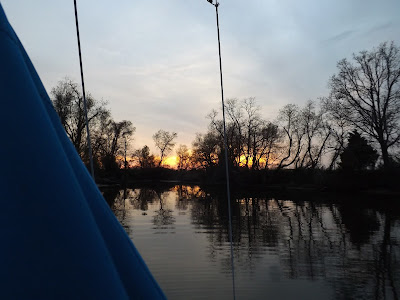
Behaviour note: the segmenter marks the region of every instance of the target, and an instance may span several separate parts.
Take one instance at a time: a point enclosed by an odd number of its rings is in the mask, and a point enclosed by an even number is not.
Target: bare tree
[[[133,156],[138,162],[140,167],[143,168],[150,168],[155,167],[155,158],[153,154],[150,154],[150,150],[148,146],[146,144],[143,148],[135,151]]]
[[[338,158],[345,148],[347,138],[349,133],[354,128],[351,124],[347,119],[338,102],[336,101],[332,101],[328,98],[321,98],[321,104],[325,112],[324,117],[325,122],[327,123],[330,129],[331,134],[331,138],[327,142],[327,152],[331,154],[330,163],[329,161],[328,169],[331,170],[338,166]]]
[[[244,153],[244,137],[243,132],[244,128],[243,109],[243,105],[239,105],[239,100],[235,98],[226,100],[225,107],[226,114],[229,120],[227,126],[227,132],[228,138],[227,138],[229,150],[230,156],[235,166],[239,166],[241,161],[241,157]]]
[[[252,169],[259,169],[263,163],[264,169],[268,169],[270,167],[271,163],[275,161],[277,157],[278,145],[281,139],[281,133],[278,128],[278,125],[270,122],[263,122],[263,123],[258,132],[254,134],[253,146]]]
[[[284,138],[284,142],[281,147],[282,151],[282,157],[277,167],[279,169],[283,168],[288,167],[294,164],[298,159],[302,149],[302,141],[305,133],[300,121],[300,111],[298,106],[293,104],[287,104],[281,109],[279,113],[278,120],[282,125],[281,125],[283,133],[282,134]]]
[[[315,102],[309,100],[301,111],[299,117],[302,124],[302,128],[304,128],[305,137],[303,141],[304,145],[304,151],[300,155],[298,162],[297,167],[310,168],[314,169],[319,165],[322,157],[325,152],[327,143],[331,135],[331,128],[324,118],[324,111],[322,110],[317,111]]]
[[[225,107],[226,109],[227,121],[226,126],[228,150],[228,158],[231,164],[236,167],[243,166],[247,168],[258,169],[260,166],[260,160],[264,159],[266,155],[271,154],[268,150],[268,145],[273,146],[276,139],[276,135],[271,141],[272,135],[270,135],[272,127],[269,127],[271,124],[262,118],[260,114],[260,107],[258,106],[254,97],[251,97],[239,100],[235,98],[231,99],[227,99]],[[208,116],[210,120],[209,130],[213,135],[218,136],[220,141],[219,146],[223,150],[223,125],[222,120],[217,119],[218,115],[217,111],[213,110]],[[270,143],[266,142],[268,138]]]
[[[166,155],[168,155],[172,150],[175,145],[174,141],[177,137],[177,133],[175,132],[170,133],[170,132],[161,129],[157,132],[153,135],[153,139],[157,148],[160,150],[160,158],[159,165],[160,167]]]
[[[220,136],[212,132],[209,132],[204,135],[200,134],[196,134],[196,138],[192,145],[193,149],[192,159],[193,163],[196,167],[204,168],[208,168],[214,166],[218,164],[218,158],[220,154],[221,150],[219,137]]]
[[[229,162],[234,166],[238,166],[240,162],[241,139],[237,136],[239,132],[237,127],[237,123],[230,121],[226,121],[226,128],[227,150],[228,158]],[[210,119],[209,129],[208,133],[210,138],[212,136],[216,138],[212,140],[217,143],[220,150],[218,153],[219,157],[218,162],[222,161],[221,158],[224,154],[224,141],[223,120],[217,119],[218,113],[216,110],[212,110],[210,114],[206,117]],[[230,108],[232,114],[232,104],[236,105],[236,102],[227,101],[230,103]]]
[[[52,89],[51,93],[53,97],[52,101],[54,107],[67,134],[82,159],[85,155],[85,135],[86,131],[85,124],[85,116],[83,98],[76,83],[66,77],[64,80],[60,81],[56,87]],[[92,124],[98,119],[104,117],[108,117],[110,113],[108,109],[105,107],[105,103],[95,100],[89,93],[87,96],[87,109],[89,126],[92,127]]]
[[[185,170],[189,168],[190,166],[191,156],[188,147],[185,145],[180,145],[176,151],[177,156],[178,160],[178,166],[177,166],[179,170]]]
[[[243,134],[244,145],[242,150],[245,160],[245,167],[249,168],[250,161],[253,169],[256,167],[255,163],[255,159],[259,151],[258,147],[259,143],[256,142],[260,139],[257,138],[260,133],[260,129],[263,123],[263,122],[259,113],[260,107],[256,105],[256,101],[254,97],[250,97],[242,101],[242,105],[245,115],[243,122],[244,131]]]
[[[345,59],[338,62],[337,66],[340,71],[330,79],[331,97],[331,101],[337,101],[348,121],[352,123],[354,127],[374,140],[379,144],[385,168],[390,164],[389,148],[400,142],[400,48],[393,43],[382,43],[378,48],[371,51],[363,51],[358,54],[353,55],[353,63]]]
[[[102,159],[104,167],[109,168],[117,163],[117,155],[122,155],[124,147],[125,140],[132,136],[136,128],[132,126],[132,124],[130,121],[124,120],[120,122],[116,122],[111,119],[109,119],[106,125],[105,132],[104,140],[102,150]]]

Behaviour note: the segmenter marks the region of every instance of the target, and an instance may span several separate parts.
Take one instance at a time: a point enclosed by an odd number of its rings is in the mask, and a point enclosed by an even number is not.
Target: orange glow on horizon
[[[162,166],[163,165],[164,167],[168,167],[167,166],[171,168],[175,169],[177,168],[177,164],[178,160],[177,156],[169,156],[167,157],[163,160]]]
[[[179,157],[176,155],[168,156],[163,160],[162,167],[170,168],[173,169],[177,169],[179,161]],[[275,168],[278,164],[279,160],[274,153],[271,153],[268,164],[270,168]],[[127,156],[128,167],[138,167],[138,163],[136,159],[132,157]],[[124,157],[120,155],[116,157],[120,164],[120,168],[124,168]],[[240,167],[244,167],[246,164],[246,159],[244,155],[241,155],[239,165]],[[265,167],[265,162],[266,162],[265,158],[261,158],[259,162],[260,163],[259,167],[261,169]],[[158,166],[159,160],[160,162],[160,157],[156,155],[155,160],[155,166]],[[248,162],[248,166],[251,167],[253,162],[251,156]],[[188,153],[192,154],[192,150],[190,148]]]

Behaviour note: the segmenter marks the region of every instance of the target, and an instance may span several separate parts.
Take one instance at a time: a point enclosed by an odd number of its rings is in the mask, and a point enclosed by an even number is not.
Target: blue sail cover
[[[1,131],[0,160],[0,299],[165,299],[164,295],[129,238],[109,208],[67,136],[47,94],[28,56],[8,21],[0,4],[0,125]]]

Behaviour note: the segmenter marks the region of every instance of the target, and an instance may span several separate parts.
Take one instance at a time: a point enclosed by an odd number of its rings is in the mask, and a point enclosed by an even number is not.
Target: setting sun
[[[166,158],[165,158],[163,162],[163,166],[165,167],[167,166],[171,168],[176,169],[177,165],[178,158],[176,157],[178,156],[170,156]]]

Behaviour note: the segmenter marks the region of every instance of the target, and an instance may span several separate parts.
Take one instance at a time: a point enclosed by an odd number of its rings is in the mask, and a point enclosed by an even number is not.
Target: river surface
[[[358,197],[299,195],[284,196],[247,194],[243,196],[234,196],[232,202],[235,299],[398,299],[400,295],[400,212],[396,199],[369,199]],[[147,188],[119,190],[105,190],[104,195],[114,212],[146,262],[152,273],[169,299],[233,299],[233,285],[226,198],[224,191],[206,191],[196,186],[176,186],[167,188]]]

